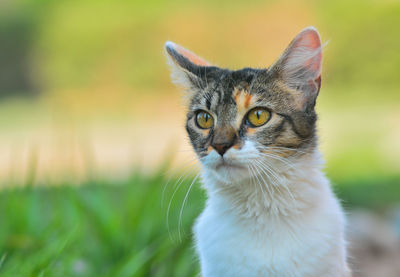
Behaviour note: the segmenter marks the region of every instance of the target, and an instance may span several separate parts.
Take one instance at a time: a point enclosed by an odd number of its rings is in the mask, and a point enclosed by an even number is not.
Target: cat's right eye
[[[195,119],[196,123],[197,126],[202,129],[210,129],[214,124],[214,120],[212,116],[207,112],[203,111],[199,111],[196,115]]]

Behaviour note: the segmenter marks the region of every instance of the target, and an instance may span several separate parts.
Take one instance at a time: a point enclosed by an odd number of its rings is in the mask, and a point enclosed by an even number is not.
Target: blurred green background
[[[183,129],[184,115],[180,91],[171,85],[163,49],[165,40],[175,41],[220,66],[238,69],[242,67],[268,67],[301,29],[310,25],[318,28],[324,42],[329,41],[324,51],[323,83],[318,102],[320,143],[327,162],[326,170],[346,208],[366,208],[382,212],[400,203],[400,35],[400,1],[394,1],[182,1],[153,1],[1,0],[0,8],[0,276],[194,276],[200,271],[191,244],[190,227],[203,206],[204,196],[196,180],[183,211],[181,228],[179,222],[179,215],[185,195],[195,173],[195,168],[184,178],[178,178],[188,170],[186,165],[193,157]],[[169,226],[165,223],[169,209]]]

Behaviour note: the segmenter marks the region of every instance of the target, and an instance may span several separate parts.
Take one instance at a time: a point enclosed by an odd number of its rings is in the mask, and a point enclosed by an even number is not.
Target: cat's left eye
[[[270,112],[264,108],[255,108],[251,110],[248,112],[246,121],[249,126],[250,124],[250,127],[259,127],[267,123],[270,117]]]

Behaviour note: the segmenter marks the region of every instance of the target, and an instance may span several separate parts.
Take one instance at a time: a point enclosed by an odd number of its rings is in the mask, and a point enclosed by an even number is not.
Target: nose
[[[231,143],[214,143],[211,145],[221,156],[222,157],[225,153],[233,144]]]
[[[220,127],[216,128],[211,141],[211,145],[221,156],[221,157],[234,145],[236,140],[237,140],[237,136],[235,130],[232,126],[218,126]]]

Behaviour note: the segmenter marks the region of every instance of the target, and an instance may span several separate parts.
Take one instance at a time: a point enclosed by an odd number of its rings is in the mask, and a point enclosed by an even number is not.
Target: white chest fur
[[[200,256],[203,277],[223,277],[294,276],[320,277],[325,276],[346,277],[350,275],[346,262],[346,254],[344,236],[344,216],[337,200],[332,193],[328,181],[320,171],[310,168],[309,173],[305,167],[302,176],[296,176],[286,175],[287,186],[290,190],[290,195],[282,190],[265,193],[253,186],[248,180],[234,186],[230,186],[226,184],[215,184],[217,181],[205,172],[203,177],[209,196],[205,210],[198,219],[194,229],[197,250]],[[303,178],[309,176],[307,181]]]

